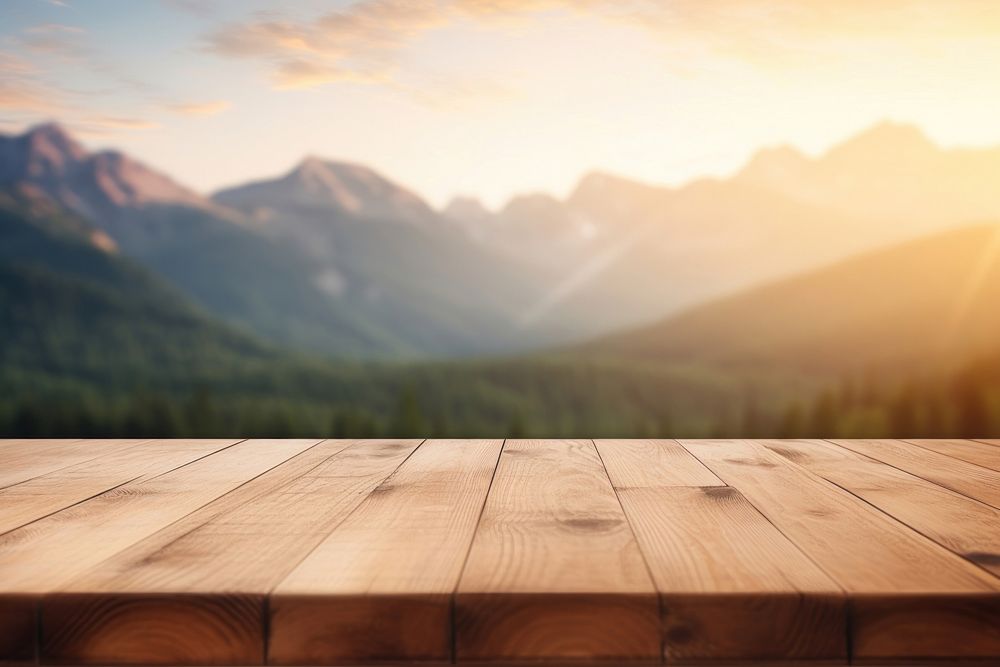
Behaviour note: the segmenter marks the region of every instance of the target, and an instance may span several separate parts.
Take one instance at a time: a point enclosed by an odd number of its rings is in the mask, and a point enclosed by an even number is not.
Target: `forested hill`
[[[248,335],[211,319],[147,270],[120,256],[109,238],[73,216],[44,204],[3,195],[0,199],[0,303],[0,375],[23,394],[40,382],[71,382],[75,380],[99,383],[103,386],[133,386],[141,381],[168,384],[229,372],[250,363],[275,359],[278,353]]]

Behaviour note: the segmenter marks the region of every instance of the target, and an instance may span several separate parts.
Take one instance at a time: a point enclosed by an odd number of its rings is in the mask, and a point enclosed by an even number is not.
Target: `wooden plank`
[[[680,442],[721,478],[736,488],[849,594],[852,660],[994,658],[1000,654],[1000,583],[994,577],[901,524],[857,498],[752,441],[684,440]]]
[[[984,504],[883,463],[825,441],[781,441],[762,441],[765,447],[847,490],[970,561],[1000,576],[1000,511]]]
[[[66,444],[86,442],[86,439],[76,438],[56,438],[50,439],[28,438],[0,438],[0,457],[8,452],[27,446],[33,446],[41,443]]]
[[[57,439],[55,440],[5,440],[0,451],[0,489],[61,469],[122,451],[145,441],[143,440],[75,440]]]
[[[846,660],[846,603],[841,589],[732,487],[718,485],[722,481],[675,441],[597,441],[597,446],[650,569],[661,599],[664,657],[668,662],[683,661],[754,660]]]
[[[658,660],[660,655],[656,591],[636,542],[592,441],[514,441],[505,445],[455,599],[456,660],[531,660],[535,659]]]
[[[953,439],[913,439],[908,442],[933,451],[956,458],[996,471],[1000,471],[1000,448],[990,444],[971,440]]]
[[[1000,509],[1000,485],[995,471],[898,440],[837,440],[831,441],[848,449],[883,462],[972,498]]]
[[[649,488],[687,486],[724,486],[723,482],[698,460],[674,440],[631,439],[627,440],[606,439],[594,441],[615,489],[632,488]]]
[[[83,664],[211,664],[221,661],[259,664],[264,658],[264,599],[271,589],[420,444],[419,440],[403,441],[325,441],[244,485],[236,492],[207,505],[99,565],[46,597],[42,604],[42,658],[46,661]]]
[[[39,476],[0,490],[0,533],[4,533],[126,483],[140,481],[166,472],[236,443],[236,440],[158,440],[143,443]]]
[[[270,603],[269,664],[354,664],[363,662],[432,660],[446,662],[452,659],[451,599],[464,564],[503,444],[501,440],[457,441],[427,441],[314,550],[273,592]]]
[[[313,445],[316,441],[252,440],[237,444],[159,477],[121,486],[46,518],[0,536],[0,603],[7,601],[20,610],[31,609],[24,601],[29,600],[34,604],[41,595],[57,589],[98,563],[286,460]],[[24,619],[7,613],[1,620],[19,628]],[[0,627],[0,636],[6,632],[5,627]]]

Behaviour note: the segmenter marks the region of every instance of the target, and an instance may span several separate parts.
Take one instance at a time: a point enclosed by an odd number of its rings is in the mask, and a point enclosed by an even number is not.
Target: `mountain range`
[[[289,348],[341,359],[410,359],[491,355],[559,347],[647,325],[709,301],[924,234],[1000,217],[1000,150],[941,149],[911,126],[882,123],[813,158],[788,147],[762,150],[730,179],[700,179],[679,188],[653,186],[602,173],[589,173],[563,201],[544,194],[519,195],[495,212],[466,197],[437,212],[416,194],[361,165],[309,157],[285,174],[203,196],[138,161],[115,151],[89,152],[57,124],[40,125],[20,135],[0,137],[0,190],[12,198],[74,217],[91,235],[190,301],[195,308],[250,337]]]
[[[1000,221],[945,231],[868,252],[838,262],[702,304],[656,323],[588,343],[576,352],[583,355],[640,361],[667,360],[705,367],[764,373],[773,370],[831,377],[878,372],[890,377],[903,377],[947,370],[1000,351],[1000,239]]]
[[[376,429],[407,395],[463,435],[508,434],[520,423],[546,435],[709,434],[736,422],[750,386],[765,394],[771,410],[846,377],[873,373],[889,383],[920,375],[936,378],[998,354],[1000,275],[1000,152],[993,150],[941,150],[913,128],[883,123],[814,158],[788,148],[762,150],[736,175],[667,189],[597,172],[584,177],[568,198],[521,194],[495,212],[466,197],[437,212],[419,196],[361,165],[307,157],[288,173],[204,196],[120,153],[88,151],[55,124],[0,139],[0,389],[13,396],[61,394],[77,407],[80,387],[106,396],[129,396],[147,389],[183,396],[197,386],[213,389],[247,420],[198,434],[289,433],[260,425],[274,405],[294,405],[298,433],[315,433],[330,416],[330,401],[341,407],[334,421],[365,425],[333,431],[342,435],[404,432]],[[11,419],[11,404],[0,400],[0,424]]]

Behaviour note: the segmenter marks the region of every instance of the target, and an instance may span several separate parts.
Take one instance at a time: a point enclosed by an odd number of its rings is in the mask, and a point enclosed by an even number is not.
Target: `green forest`
[[[0,434],[7,437],[659,437],[985,437],[1000,431],[1000,386],[996,381],[1000,361],[978,363],[948,377],[888,385],[868,374],[839,381],[804,398],[779,400],[777,391],[706,378],[697,383],[674,372],[574,365],[568,362],[529,361],[345,369],[325,373],[293,367],[268,369],[241,382],[207,382],[188,389],[139,386],[116,393],[98,385],[87,387],[62,381],[4,401],[0,410]]]

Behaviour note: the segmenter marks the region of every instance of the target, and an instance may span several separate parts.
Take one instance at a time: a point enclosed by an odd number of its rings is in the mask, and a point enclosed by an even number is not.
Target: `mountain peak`
[[[394,183],[368,167],[358,164],[328,160],[309,154],[289,171],[276,179],[260,181],[219,191],[215,196],[217,202],[249,212],[253,210],[309,207],[318,210],[330,209],[361,218],[374,218],[414,222],[428,219],[434,215],[429,206],[414,193]]]
[[[889,120],[883,120],[856,135],[854,140],[870,140],[893,141],[920,143],[931,143],[921,128],[913,124]]]
[[[0,183],[30,188],[66,208],[93,221],[104,221],[114,218],[125,210],[152,204],[178,205],[205,208],[212,206],[205,199],[166,176],[116,151],[89,152],[61,126],[55,123],[47,123],[31,128],[19,136],[0,138]]]
[[[33,126],[24,132],[24,136],[29,139],[42,140],[66,146],[80,146],[77,142],[63,126],[55,122],[48,122]]]
[[[70,165],[85,159],[88,151],[79,143],[61,126],[55,123],[47,123],[32,127],[19,137],[23,144],[29,169],[37,173],[50,172],[61,172]]]
[[[455,196],[442,210],[442,214],[449,219],[465,221],[466,222],[477,222],[487,220],[491,218],[492,214],[482,203],[478,198],[467,196]]]
[[[292,169],[289,175],[308,175],[313,174],[326,173],[329,169],[327,161],[317,156],[311,155],[307,155]]]
[[[938,148],[919,127],[911,124],[889,121],[882,121],[850,138],[830,150],[827,154],[826,159],[853,159],[857,157],[871,158],[876,157],[887,160],[900,158],[900,156],[936,152]]]
[[[326,159],[312,155],[307,155],[284,177],[288,181],[293,181],[313,188],[318,192],[322,191],[331,192],[347,189],[352,185],[382,190],[403,189],[389,181],[370,168],[360,164]]]
[[[761,181],[768,182],[778,178],[784,178],[805,168],[810,161],[808,157],[793,147],[785,145],[761,149],[755,153],[740,172],[739,178],[754,181]]]
[[[635,219],[638,213],[658,204],[666,194],[670,192],[668,188],[651,185],[609,173],[596,171],[585,174],[567,200],[567,205],[572,209],[593,219],[613,223]]]
[[[573,192],[570,196],[571,200],[579,196],[599,195],[608,191],[614,188],[620,187],[624,184],[633,184],[625,178],[607,172],[599,171],[591,171],[582,176]]]

